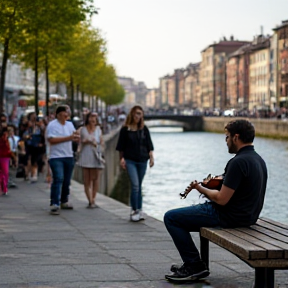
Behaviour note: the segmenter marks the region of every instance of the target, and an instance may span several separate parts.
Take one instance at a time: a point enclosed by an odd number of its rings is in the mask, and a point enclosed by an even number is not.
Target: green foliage
[[[68,85],[72,78],[75,85],[79,85],[80,91],[92,96],[98,96],[109,105],[118,103],[122,101],[124,97],[124,92],[122,87],[118,84],[115,70],[112,66],[107,64],[106,53],[107,53],[106,42],[101,36],[99,31],[91,27],[89,20],[97,11],[93,4],[93,0],[0,0],[0,48],[2,51],[5,40],[9,39],[9,54],[13,56],[13,60],[23,64],[25,68],[39,69],[40,72],[48,71],[52,81],[63,82]],[[48,62],[49,70],[45,69]]]

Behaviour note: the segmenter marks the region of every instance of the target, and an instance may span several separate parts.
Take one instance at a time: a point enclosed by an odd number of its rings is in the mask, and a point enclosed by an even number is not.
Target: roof
[[[250,42],[248,41],[244,41],[234,40],[226,41],[222,40],[224,41],[220,41],[217,43],[212,44],[207,47],[200,52],[202,52],[206,51],[208,48],[213,47],[217,47],[219,51],[219,47],[221,50],[221,47],[233,47],[241,45],[241,44],[244,45]]]
[[[282,20],[282,24],[278,26],[277,24],[276,28],[272,29],[274,31],[280,30],[281,29],[287,26],[288,26],[288,20],[284,20],[283,22]]]

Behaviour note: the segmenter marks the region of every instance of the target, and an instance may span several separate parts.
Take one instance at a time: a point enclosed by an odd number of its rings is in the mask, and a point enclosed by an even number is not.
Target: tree
[[[19,60],[25,62],[26,67],[33,68],[35,72],[35,104],[36,112],[38,112],[38,69],[43,72],[46,68],[48,82],[49,80],[49,59],[53,57],[53,54],[66,47],[66,40],[73,32],[73,26],[97,13],[97,9],[93,5],[93,0],[32,0],[0,0],[0,42],[3,46],[3,53],[0,88],[0,110],[3,111],[3,103],[5,80],[6,66],[10,55],[17,55]],[[11,45],[18,48],[11,51]]]
[[[22,53],[20,55],[20,59],[25,63],[27,67],[33,67],[35,72],[35,109],[38,114],[38,70],[46,73],[46,103],[48,103],[49,97],[49,63],[57,54],[66,53],[69,49],[70,39],[73,35],[74,27],[80,22],[86,20],[86,14],[89,13],[89,15],[94,13],[93,7],[86,5],[92,2],[90,1],[68,0],[45,0],[34,0],[30,7],[26,7],[26,25],[23,30],[25,34],[25,42],[21,45],[22,49]]]
[[[77,87],[77,91],[91,95],[95,95],[95,85],[93,85],[93,81],[99,72],[99,68],[106,60],[106,54],[105,41],[101,37],[98,30],[91,28],[87,22],[79,24],[75,30],[73,36],[70,40],[71,49],[67,53],[60,55],[59,53],[57,58],[54,58],[54,64],[51,68],[54,80],[65,82],[70,89],[71,109],[74,114],[74,87]]]
[[[4,108],[3,106],[4,100],[4,96],[6,69],[8,60],[11,53],[10,49],[11,43],[15,39],[21,35],[21,30],[20,23],[23,16],[23,7],[27,1],[24,0],[0,0],[0,42],[2,45],[2,62],[0,79],[0,112],[3,112]]]

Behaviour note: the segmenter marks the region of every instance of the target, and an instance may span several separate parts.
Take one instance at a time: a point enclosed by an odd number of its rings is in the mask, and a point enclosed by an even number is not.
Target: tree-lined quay
[[[40,75],[45,75],[46,95],[46,115],[49,111],[50,82],[57,83],[65,83],[69,96],[72,113],[74,113],[75,95],[81,94],[82,108],[84,104],[84,95],[100,99],[108,105],[121,102],[124,96],[123,88],[118,84],[115,70],[113,66],[107,63],[107,53],[106,42],[98,29],[93,28],[90,24],[91,17],[97,13],[97,9],[93,5],[93,0],[81,1],[77,0],[67,1],[49,0],[44,2],[40,0],[33,1],[21,0],[16,1],[2,0],[0,6],[0,49],[2,56],[0,91],[0,112],[4,111],[5,93],[5,79],[8,60],[20,64],[24,68],[31,68],[34,72],[34,86],[35,108],[36,114],[39,114],[39,89]]]

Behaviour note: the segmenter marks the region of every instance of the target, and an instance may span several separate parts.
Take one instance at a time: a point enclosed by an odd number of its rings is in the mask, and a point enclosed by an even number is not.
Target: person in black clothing
[[[201,194],[209,199],[205,203],[177,209],[170,210],[164,214],[164,222],[184,263],[181,265],[172,265],[170,270],[174,273],[165,276],[167,280],[174,282],[181,282],[189,280],[195,280],[207,277],[210,273],[206,265],[201,259],[198,251],[189,232],[199,232],[201,227],[214,227],[219,226],[224,228],[247,227],[256,223],[263,206],[268,175],[266,165],[263,159],[258,155],[254,149],[253,142],[255,135],[255,130],[252,124],[246,120],[235,120],[230,122],[225,126],[226,138],[229,153],[236,154],[233,158],[229,160],[225,168],[223,176],[223,183],[219,190],[206,188],[197,181],[193,181],[193,187]]]
[[[131,213],[131,221],[145,220],[146,215],[142,210],[142,193],[141,188],[143,179],[145,175],[148,161],[151,168],[154,164],[153,151],[154,150],[153,145],[148,128],[144,124],[144,112],[141,106],[136,105],[131,110],[122,129],[121,128],[116,150],[119,150],[120,160],[120,166],[125,170],[127,170],[131,184],[131,189],[130,202],[132,210]]]

